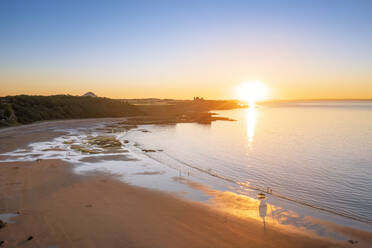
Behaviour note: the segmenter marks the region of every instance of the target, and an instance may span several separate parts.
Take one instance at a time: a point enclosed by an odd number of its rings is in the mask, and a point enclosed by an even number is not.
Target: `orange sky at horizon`
[[[21,4],[10,2],[0,3],[3,10],[0,16],[0,96],[25,94],[34,95],[51,95],[60,94],[81,95],[89,91],[101,96],[112,98],[158,98],[191,99],[196,95],[209,99],[237,99],[236,88],[239,84],[249,81],[261,81],[268,89],[267,99],[279,100],[312,99],[372,99],[372,41],[371,16],[372,4],[368,2],[342,1],[336,4],[331,1],[300,1],[290,4],[286,1],[225,1],[207,0],[203,1],[174,1],[158,3],[137,1],[115,1],[111,3],[96,1],[89,4],[73,1],[73,4],[58,2],[33,3],[24,0]]]
[[[88,91],[93,91],[96,95],[112,98],[160,98],[191,99],[195,96],[202,96],[207,99],[237,99],[235,89],[239,84],[253,80],[259,81],[266,85],[269,92],[268,99],[282,99],[286,100],[301,99],[372,99],[372,70],[368,69],[369,63],[361,64],[348,60],[347,56],[335,55],[315,57],[299,48],[294,47],[290,49],[282,44],[274,44],[256,45],[251,48],[237,41],[233,44],[224,44],[219,47],[200,48],[192,55],[181,53],[179,61],[172,56],[165,58],[150,58],[127,61],[120,56],[114,59],[97,57],[91,63],[74,61],[74,54],[69,58],[71,62],[57,62],[35,66],[29,65],[23,67],[7,68],[0,68],[0,96],[21,94],[42,95],[67,94],[81,95]],[[259,51],[255,50],[260,47]]]
[[[318,83],[310,82],[304,82],[296,83],[294,78],[292,81],[284,82],[263,77],[259,78],[241,77],[223,83],[223,79],[214,81],[199,81],[191,78],[189,82],[185,80],[160,79],[152,81],[128,79],[119,80],[107,79],[107,83],[103,78],[90,79],[89,77],[77,78],[63,76],[59,75],[46,77],[40,76],[33,76],[0,78],[1,85],[0,96],[25,94],[30,95],[53,95],[60,94],[81,95],[89,91],[93,92],[99,96],[118,99],[125,98],[160,98],[183,99],[191,99],[195,96],[201,96],[207,99],[237,99],[236,88],[239,84],[249,81],[252,79],[263,83],[268,89],[267,100],[284,100],[307,99],[372,99],[372,93],[371,80],[361,78],[355,86],[350,79],[346,78],[342,81],[338,79],[330,79],[326,82],[319,80],[314,80]],[[202,77],[202,80],[207,79]]]

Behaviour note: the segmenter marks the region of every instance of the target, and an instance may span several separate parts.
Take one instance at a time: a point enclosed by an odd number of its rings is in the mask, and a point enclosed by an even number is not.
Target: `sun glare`
[[[248,102],[250,107],[253,107],[255,104],[255,102],[263,100],[267,97],[267,89],[265,85],[258,81],[251,81],[240,84],[236,89],[236,93],[239,100]]]

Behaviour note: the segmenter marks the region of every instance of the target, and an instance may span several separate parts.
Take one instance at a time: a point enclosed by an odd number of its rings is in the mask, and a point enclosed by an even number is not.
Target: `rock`
[[[33,239],[33,236],[30,236],[26,239],[29,241]]]
[[[360,241],[354,240],[348,240],[349,243],[354,244],[356,244]]]
[[[124,140],[125,145],[126,144],[130,142],[128,140]]]
[[[0,222],[0,229],[5,227],[6,226],[6,222],[3,222],[1,219]]]
[[[102,154],[117,153],[125,153],[129,151],[127,150],[125,150],[120,147],[109,147],[104,149],[106,150],[102,152]]]
[[[83,153],[96,154],[100,153],[101,151],[96,150],[92,149],[89,149],[79,145],[71,145],[70,148],[74,150],[79,151]]]
[[[142,151],[147,152],[156,152],[156,150],[150,149],[142,149]]]
[[[57,147],[51,147],[53,148],[48,148],[41,150],[44,151],[65,151],[65,149]]]
[[[2,240],[1,240],[0,242],[0,246],[1,246],[6,242]]]
[[[119,147],[122,145],[121,142],[114,137],[112,136],[98,136],[94,137],[88,138],[88,143],[91,145],[95,145],[99,146],[103,148],[112,147]]]
[[[70,148],[74,150],[78,150],[83,147],[79,145],[71,145]]]

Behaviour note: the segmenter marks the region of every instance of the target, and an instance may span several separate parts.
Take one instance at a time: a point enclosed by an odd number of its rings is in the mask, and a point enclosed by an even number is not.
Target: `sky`
[[[319,0],[303,1],[277,0],[243,1],[197,0],[105,1],[83,0],[67,1],[0,0],[0,96],[23,94],[40,95],[62,94],[81,95],[90,90],[98,95],[114,98],[145,98],[149,97],[187,99],[197,95],[210,99],[236,99],[235,87],[244,82],[253,80],[263,82],[269,90],[268,99],[372,98],[372,0]]]

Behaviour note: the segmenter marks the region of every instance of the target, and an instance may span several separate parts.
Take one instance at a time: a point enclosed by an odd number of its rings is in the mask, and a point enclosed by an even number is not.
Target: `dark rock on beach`
[[[142,151],[147,152],[156,152],[156,150],[150,149],[142,149]]]
[[[6,226],[6,222],[3,222],[1,219],[0,222],[0,229],[5,227]]]

